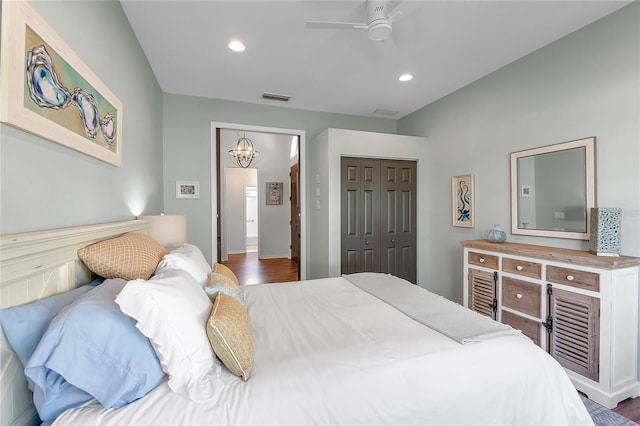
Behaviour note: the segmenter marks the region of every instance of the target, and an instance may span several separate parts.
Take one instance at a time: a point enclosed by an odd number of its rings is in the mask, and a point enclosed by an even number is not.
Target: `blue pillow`
[[[0,310],[0,322],[8,340],[23,366],[26,365],[53,318],[58,314],[60,310],[71,303],[78,297],[86,292],[104,280],[101,278],[90,283],[67,292],[30,303]]]
[[[25,375],[35,383],[34,404],[42,420],[53,419],[67,409],[81,405],[94,397],[105,407],[119,408],[143,396],[158,385],[163,376],[160,363],[150,342],[136,327],[136,321],[121,312],[114,299],[127,283],[121,279],[110,279],[80,297],[63,309],[53,320],[25,368]]]
[[[246,307],[246,300],[242,291],[240,288],[234,286],[218,285],[205,286],[204,289],[205,291],[212,301],[213,301],[220,292],[225,294],[235,299],[241,304]]]

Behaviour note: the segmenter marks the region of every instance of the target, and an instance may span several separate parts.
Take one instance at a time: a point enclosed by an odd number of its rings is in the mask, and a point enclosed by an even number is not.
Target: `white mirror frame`
[[[511,210],[512,234],[585,240],[589,240],[590,234],[590,211],[595,205],[595,137],[592,137],[583,139],[552,145],[521,151],[511,153]],[[518,180],[517,161],[519,158],[571,149],[583,147],[586,149],[585,163],[586,195],[586,232],[577,232],[519,228],[518,225]]]

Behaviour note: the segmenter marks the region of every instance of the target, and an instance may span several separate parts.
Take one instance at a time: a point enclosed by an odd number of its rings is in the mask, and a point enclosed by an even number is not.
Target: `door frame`
[[[212,233],[212,259],[219,259],[218,240],[220,229],[220,203],[218,203],[218,197],[220,193],[221,173],[219,162],[219,129],[231,129],[240,131],[270,133],[298,136],[299,148],[298,154],[299,174],[299,199],[301,216],[300,217],[300,258],[299,269],[300,279],[306,279],[307,264],[306,260],[307,256],[306,201],[306,130],[280,128],[233,123],[211,121],[211,163],[212,167],[211,180],[211,201],[212,221],[211,225]]]

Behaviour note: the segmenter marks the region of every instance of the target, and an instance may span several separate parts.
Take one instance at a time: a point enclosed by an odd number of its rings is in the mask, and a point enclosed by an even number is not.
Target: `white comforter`
[[[137,425],[272,424],[539,424],[549,425],[592,424],[591,419],[564,371],[548,354],[520,335],[507,336],[463,345],[410,318],[385,302],[363,291],[342,277],[292,283],[249,286],[244,288],[253,329],[255,352],[254,368],[247,383],[223,369],[222,376],[225,387],[219,398],[203,402],[188,401],[170,390],[165,381],[143,398],[117,410],[103,408],[98,402],[67,411],[56,420],[55,425],[133,424]]]

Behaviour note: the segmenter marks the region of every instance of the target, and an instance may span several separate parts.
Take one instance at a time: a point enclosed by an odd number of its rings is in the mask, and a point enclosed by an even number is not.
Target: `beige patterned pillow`
[[[158,264],[166,253],[166,250],[157,242],[144,234],[128,233],[119,237],[99,242],[78,250],[78,256],[91,271],[102,277],[109,278],[121,278],[126,280],[147,279],[153,274]]]
[[[239,286],[239,281],[233,271],[226,266],[224,265],[219,263],[215,263],[213,271],[219,274],[225,275],[231,279],[235,284],[235,285]]]
[[[227,275],[217,272],[212,271],[208,275],[208,281],[207,286],[215,286],[220,285],[238,288],[240,287]]]
[[[213,350],[218,357],[231,372],[247,381],[252,370],[254,349],[250,318],[247,311],[242,304],[232,297],[220,292],[214,302],[211,313],[206,325],[206,331]]]

